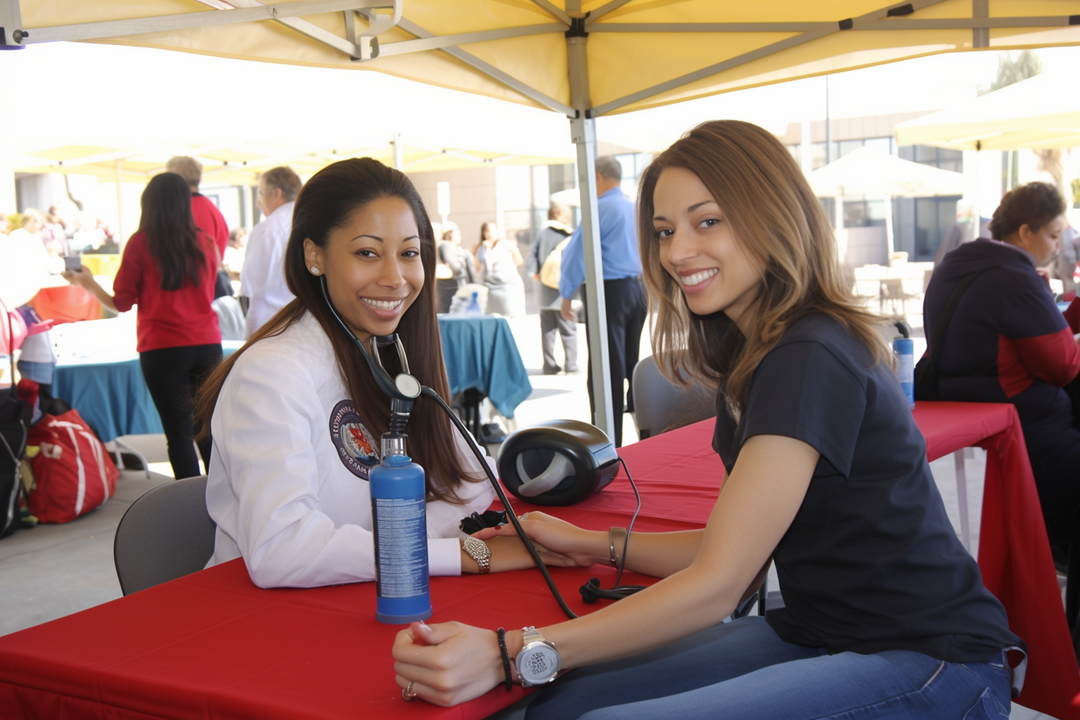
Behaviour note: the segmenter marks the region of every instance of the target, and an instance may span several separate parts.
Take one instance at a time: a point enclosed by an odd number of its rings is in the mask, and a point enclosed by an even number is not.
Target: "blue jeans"
[[[573,670],[539,695],[528,707],[526,720],[583,718],[589,720],[642,720],[646,718],[767,720],[897,718],[929,718],[977,720],[1008,717],[1010,704],[1010,673],[1003,654],[992,663],[950,664],[913,651],[888,651],[867,655],[848,652],[831,655],[822,650],[783,642],[762,617],[748,617],[703,631],[683,640],[648,653],[592,667]]]

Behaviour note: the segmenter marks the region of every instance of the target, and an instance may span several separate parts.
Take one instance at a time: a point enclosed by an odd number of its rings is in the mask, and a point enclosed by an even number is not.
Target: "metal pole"
[[[825,77],[825,123],[826,145],[826,164],[833,162],[832,130],[829,103],[829,79],[827,75]]]
[[[115,161],[115,180],[117,196],[117,229],[116,236],[118,244],[123,248],[126,244],[126,235],[124,234],[123,223],[122,181],[122,166],[123,162],[120,158]]]
[[[615,422],[611,389],[611,382],[600,237],[598,220],[595,160],[596,141],[594,120],[588,116],[590,107],[586,49],[586,37],[583,32],[580,36],[567,36],[569,75],[572,105],[577,112],[577,117],[571,118],[571,136],[577,151],[577,176],[581,205],[581,223],[585,268],[585,284],[588,301],[589,352],[594,408],[593,423],[614,441]]]
[[[393,150],[393,163],[394,168],[400,171],[403,170],[403,155],[401,145],[401,136],[399,133],[395,133],[392,140]]]

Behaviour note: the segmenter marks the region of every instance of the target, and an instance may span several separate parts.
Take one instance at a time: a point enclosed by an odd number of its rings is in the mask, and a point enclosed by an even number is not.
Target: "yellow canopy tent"
[[[408,144],[398,137],[389,142],[368,147],[315,149],[281,145],[228,144],[224,145],[171,144],[149,147],[118,148],[89,145],[69,145],[41,147],[23,147],[9,161],[15,173],[38,174],[57,173],[95,176],[99,181],[116,183],[120,235],[123,237],[120,183],[147,183],[152,176],[165,171],[167,159],[177,155],[191,155],[203,163],[203,179],[206,184],[257,186],[259,174],[279,165],[288,165],[303,177],[309,177],[330,163],[353,157],[372,157],[402,170],[406,173],[479,167],[490,164],[552,165],[573,163],[572,147],[549,145],[542,147],[535,143],[529,149],[507,150],[433,147]]]
[[[612,423],[595,199],[595,118],[753,86],[830,73],[941,52],[1080,44],[1075,0],[917,0],[890,3],[882,0],[765,0],[756,3],[691,0],[660,2],[649,0],[312,0],[272,4],[254,0],[143,0],[137,4],[73,0],[0,0],[0,46],[61,40],[93,40],[300,65],[366,68],[432,84],[555,110],[571,119],[571,136],[578,149],[578,184],[583,196],[582,217],[589,302],[590,346],[597,424],[610,434]]]
[[[901,145],[921,144],[960,150],[1010,150],[1026,148],[1059,148],[1080,146],[1080,101],[1075,92],[1075,78],[1047,72],[952,107],[899,124],[896,128],[897,143]]]

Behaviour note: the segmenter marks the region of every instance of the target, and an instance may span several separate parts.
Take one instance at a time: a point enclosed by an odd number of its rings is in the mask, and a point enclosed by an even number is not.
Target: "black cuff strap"
[[[501,626],[496,632],[501,653],[504,672],[504,682],[506,690],[510,691],[513,685],[510,665],[510,661],[505,639],[506,630]]]

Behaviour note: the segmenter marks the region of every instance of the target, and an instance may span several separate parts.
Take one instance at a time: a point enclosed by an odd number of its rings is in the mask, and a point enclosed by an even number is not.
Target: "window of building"
[[[947,232],[956,224],[956,208],[961,196],[950,196],[946,197],[938,197],[916,198],[914,202],[915,250],[916,260],[933,260],[938,249]]]
[[[899,156],[904,159],[955,172],[963,172],[963,155],[961,151],[922,145],[906,146],[900,148]]]
[[[886,225],[886,205],[884,200],[845,200],[843,204],[844,222],[844,228],[882,226]]]

